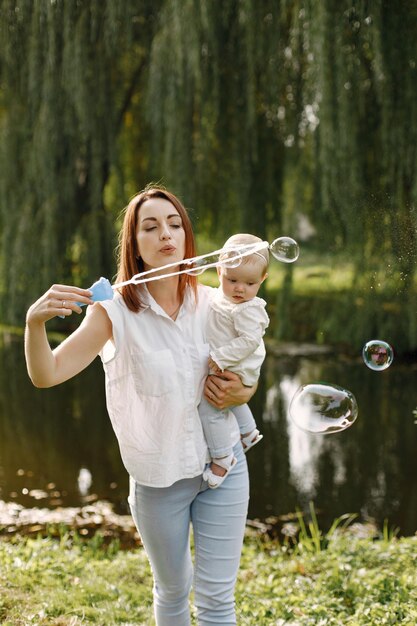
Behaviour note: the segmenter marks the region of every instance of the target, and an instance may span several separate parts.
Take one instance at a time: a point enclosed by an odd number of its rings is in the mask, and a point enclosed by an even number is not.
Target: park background
[[[21,325],[27,306],[54,281],[88,286],[101,275],[112,277],[115,272],[114,251],[121,210],[132,195],[151,181],[161,182],[178,194],[191,212],[202,253],[237,231],[248,231],[270,241],[281,235],[292,235],[302,246],[298,297],[291,301],[297,269],[290,266],[281,272],[280,301],[270,303],[273,335],[279,339],[342,342],[354,346],[376,336],[389,336],[398,353],[417,351],[416,289],[417,103],[417,3],[226,0],[222,2],[167,1],[1,1],[0,113],[1,323]]]
[[[167,1],[1,1],[0,43],[0,320],[3,330],[1,381],[2,445],[2,497],[33,503],[28,494],[62,480],[61,490],[73,493],[64,501],[72,505],[81,497],[80,482],[119,504],[126,499],[123,471],[105,410],[100,365],[57,390],[41,391],[31,388],[23,363],[21,331],[28,306],[55,281],[87,287],[101,275],[112,278],[116,270],[116,245],[123,210],[132,195],[153,180],[173,190],[190,210],[201,254],[217,248],[235,231],[251,232],[269,241],[288,234],[299,242],[300,256],[295,264],[272,263],[264,291],[271,320],[266,339],[270,351],[253,408],[266,435],[262,453],[255,450],[250,460],[253,489],[250,514],[255,517],[283,514],[298,507],[308,511],[311,500],[327,514],[327,522],[348,511],[391,522],[410,535],[417,526],[415,391],[417,340],[417,211],[417,3],[227,0],[223,2]],[[329,438],[301,434],[287,418],[288,404],[299,386],[322,379],[350,390],[358,401],[360,418],[349,432]],[[386,372],[369,372],[360,357],[364,343],[379,337],[394,346],[394,364]],[[80,322],[76,316],[49,322],[48,329],[62,337]],[[201,280],[215,285],[216,277],[206,271]],[[107,485],[123,485],[117,496]]]
[[[216,249],[235,231],[249,231],[269,241],[287,234],[300,244],[300,258],[291,266],[273,261],[263,294],[272,320],[266,336],[268,354],[257,393],[251,403],[265,438],[248,456],[251,480],[250,516],[256,536],[247,538],[237,589],[241,624],[367,625],[416,623],[415,535],[417,524],[416,406],[417,302],[416,264],[417,228],[417,2],[329,0],[0,0],[0,503],[10,522],[0,521],[1,535],[13,536],[30,509],[25,528],[33,536],[40,527],[61,539],[0,542],[0,618],[4,624],[150,624],[151,616],[150,574],[143,551],[121,554],[115,546],[104,553],[96,535],[87,548],[58,521],[53,530],[45,511],[70,506],[89,508],[89,518],[101,519],[97,500],[108,500],[120,514],[126,513],[127,479],[105,409],[102,370],[98,361],[79,377],[53,390],[36,390],[28,381],[23,356],[23,330],[26,308],[54,282],[88,286],[102,275],[112,279],[116,270],[115,250],[122,212],[132,195],[153,180],[177,193],[191,212],[200,254]],[[328,437],[299,430],[288,417],[288,404],[300,385],[322,379],[350,390],[358,400],[359,417],[349,430]],[[360,357],[364,343],[379,337],[394,346],[394,363],[382,373],[369,370]],[[48,323],[51,341],[60,340],[80,322],[77,316]],[[356,518],[363,530],[338,540],[332,529]],[[216,277],[206,272],[201,279],[214,285]]]
[[[253,487],[251,516],[282,515],[299,507],[307,511],[311,500],[331,518],[349,511],[391,522],[410,535],[417,526],[415,394],[417,339],[417,211],[417,3],[226,0],[222,2],[172,1],[1,1],[0,45],[0,321],[3,331],[1,380],[2,444],[2,497],[33,505],[29,493],[48,494],[40,501],[73,504],[91,490],[118,503],[125,501],[125,483],[118,452],[105,410],[100,366],[54,391],[32,389],[23,362],[21,331],[28,306],[55,281],[88,287],[101,275],[112,279],[116,270],[116,247],[122,212],[132,195],[153,180],[173,190],[189,208],[201,254],[217,248],[235,231],[251,232],[270,242],[281,235],[294,237],[300,246],[300,257],[295,264],[272,263],[264,292],[271,320],[266,338],[269,354],[253,408],[266,435],[262,453],[256,450],[250,458]],[[358,401],[360,418],[349,432],[328,438],[299,433],[287,418],[287,406],[300,384],[324,380],[352,391]],[[364,343],[379,337],[394,346],[395,362],[386,372],[369,372],[360,357]],[[76,316],[49,322],[48,329],[62,337],[80,322]],[[44,485],[57,484],[73,496],[54,498]],[[215,285],[215,277],[206,272],[201,279]],[[124,485],[117,497],[109,485]]]

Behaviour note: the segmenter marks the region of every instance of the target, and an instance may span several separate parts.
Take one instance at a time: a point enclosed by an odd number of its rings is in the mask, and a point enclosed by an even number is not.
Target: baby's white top
[[[265,310],[266,304],[265,300],[257,297],[240,304],[234,304],[227,299],[220,288],[217,288],[212,298],[207,324],[207,337],[210,347],[210,356],[222,370],[226,369],[237,373],[245,385],[251,386],[257,382],[260,373],[260,369],[265,357],[265,346],[262,338],[269,323],[269,319]]]
[[[113,326],[113,341],[107,342],[100,354],[105,372],[107,406],[111,421],[119,443],[123,463],[131,476],[140,484],[155,487],[166,487],[181,479],[193,477],[202,473],[208,458],[207,447],[198,413],[198,408],[208,370],[209,348],[206,337],[206,326],[211,288],[199,285],[197,307],[192,292],[187,293],[175,323],[156,302],[145,287],[144,292],[145,308],[136,313],[129,311],[120,295],[116,293],[113,300],[100,302],[107,312]],[[228,414],[236,432],[232,443],[238,442],[239,434],[233,413]]]

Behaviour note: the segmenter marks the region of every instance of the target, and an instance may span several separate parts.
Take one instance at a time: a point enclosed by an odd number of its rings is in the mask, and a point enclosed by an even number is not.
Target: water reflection
[[[78,479],[78,489],[81,496],[88,496],[90,488],[92,484],[92,476],[90,471],[86,468],[81,468],[79,472]]]
[[[56,388],[39,390],[33,387],[28,378],[25,369],[22,341],[12,340],[3,345],[0,352],[0,499],[7,500],[13,499],[27,506],[69,505],[73,506],[93,500],[97,497],[110,499],[120,508],[126,511],[127,484],[126,473],[122,465],[117,444],[106,411],[104,393],[104,378],[101,365],[98,359],[78,377]],[[30,494],[36,489],[45,492],[48,497],[35,501]],[[88,493],[84,493],[87,471],[91,477]]]
[[[417,459],[416,455],[417,431],[412,415],[416,404],[415,384],[417,367],[397,364],[384,372],[376,373],[366,368],[359,357],[355,362],[333,358],[276,358],[268,357],[261,388],[252,404],[256,415],[262,415],[261,427],[264,434],[263,455],[258,450],[250,460],[252,489],[250,514],[261,516],[295,510],[296,506],[308,511],[308,502],[313,501],[321,516],[323,525],[329,524],[334,518],[347,512],[359,513],[362,518],[373,517],[381,524],[387,519],[390,524],[399,526],[404,534],[413,534],[417,528]],[[301,385],[320,380],[325,380],[350,389],[357,399],[360,415],[351,428],[343,432],[329,436],[308,433],[298,428],[288,416],[288,406],[294,394]]]
[[[263,517],[293,512],[297,508],[308,510],[309,501],[313,501],[323,527],[336,517],[347,512],[373,517],[381,524],[386,518],[390,524],[399,526],[404,534],[413,534],[417,528],[417,427],[414,423],[413,410],[417,404],[414,388],[417,364],[404,366],[397,361],[384,372],[374,372],[367,368],[360,357],[355,362],[325,357],[277,357],[268,356],[258,391],[251,405],[264,436],[263,442],[248,454],[251,479],[250,517]],[[98,498],[112,501],[119,513],[127,512],[127,476],[121,462],[117,443],[106,412],[104,394],[104,376],[98,360],[77,378],[51,390],[36,390],[28,379],[24,363],[22,340],[7,341],[0,349],[0,499],[16,501],[26,506],[80,505]],[[358,402],[359,416],[354,425],[346,431],[329,436],[307,433],[298,428],[287,416],[289,402],[301,384],[324,380],[351,390]]]

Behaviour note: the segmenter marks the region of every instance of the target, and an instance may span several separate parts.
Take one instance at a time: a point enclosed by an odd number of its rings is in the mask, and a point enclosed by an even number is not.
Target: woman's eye
[[[171,227],[175,229],[178,229],[182,227],[182,225],[180,224],[171,224]]]
[[[145,228],[145,232],[149,232],[153,230],[155,230],[156,227],[147,227],[149,228]]]

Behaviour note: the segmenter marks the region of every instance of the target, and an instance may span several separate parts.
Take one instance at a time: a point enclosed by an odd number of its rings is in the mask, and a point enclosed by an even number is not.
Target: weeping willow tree
[[[362,316],[352,318],[356,335],[360,335],[359,321],[373,333],[388,331],[395,335],[399,346],[417,347],[415,273],[417,254],[417,142],[417,3],[357,2],[326,0],[320,3],[310,2],[307,8],[309,38],[313,61],[311,74],[315,91],[313,98],[318,104],[320,123],[315,136],[316,175],[318,183],[315,199],[315,222],[319,227],[323,245],[345,250],[354,258],[356,269],[352,295],[363,299]],[[394,325],[400,323],[400,328],[395,329],[389,319],[390,311],[398,313]]]
[[[103,194],[111,172],[118,162],[118,137],[134,94],[140,90],[152,32],[153,16],[159,5],[154,2],[92,0],[75,2],[59,0],[0,0],[0,65],[0,173],[2,313],[9,322],[20,321],[27,305],[50,284],[58,279],[84,284],[102,274],[112,272],[113,222],[105,208]]]
[[[180,3],[168,0],[164,4],[158,29],[152,44],[148,96],[148,117],[154,140],[151,165],[153,176],[157,178],[164,173],[168,181],[189,198],[190,204],[198,208],[199,228],[220,235],[229,234],[231,229],[253,231],[264,237],[272,223],[276,232],[281,228],[285,141],[298,114],[301,101],[300,86],[293,74],[301,74],[303,61],[302,49],[290,53],[297,43],[294,32],[298,3],[245,0],[226,0],[220,3],[198,3],[188,0]]]
[[[227,0],[221,4],[165,1],[152,45],[148,94],[148,116],[154,140],[151,165],[156,177],[165,176],[198,207],[199,227],[218,234],[229,233],[231,228],[252,231],[262,236],[293,230],[296,211],[308,214],[318,233],[316,245],[323,250],[347,253],[356,263],[355,283],[348,297],[366,295],[365,318],[351,316],[352,325],[360,334],[363,322],[369,333],[384,329],[384,293],[378,294],[378,288],[405,310],[403,333],[405,343],[417,344],[413,282],[415,276],[416,248],[416,78],[417,6],[415,1],[399,8],[391,2],[279,1]],[[387,271],[392,274],[389,289],[380,274],[386,277]],[[291,269],[285,283],[290,291]]]
[[[401,331],[408,346],[417,346],[415,287],[416,262],[417,2],[333,0],[224,0],[218,3],[177,0],[113,2],[109,0],[0,0],[0,201],[2,314],[9,322],[21,319],[28,303],[56,278],[86,284],[100,275],[113,273],[114,214],[109,207],[119,208],[140,185],[151,180],[162,181],[179,194],[191,209],[198,231],[224,237],[237,230],[250,231],[270,240],[281,234],[293,234],[298,213],[307,214],[316,229],[316,249],[349,254],[356,266],[354,283],[345,303],[352,329],[386,329],[389,305],[402,313]],[[363,300],[362,318],[352,303]],[[284,284],[291,290],[291,268]]]

